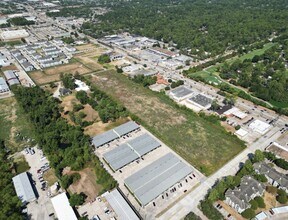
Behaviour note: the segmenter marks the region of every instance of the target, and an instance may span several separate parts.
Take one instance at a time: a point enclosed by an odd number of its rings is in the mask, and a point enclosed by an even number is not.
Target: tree
[[[275,195],[277,194],[277,190],[278,190],[276,187],[272,186],[266,186],[266,190],[267,192],[272,194]]]
[[[258,196],[253,199],[257,202],[259,208],[265,208],[266,206],[263,198]]]
[[[249,208],[245,210],[240,214],[245,218],[248,219],[250,219],[255,217],[255,211],[253,209]]]
[[[87,196],[82,192],[79,194],[72,194],[70,198],[69,197],[69,202],[71,206],[78,206],[83,204],[84,203]]]
[[[70,89],[72,90],[76,88],[75,80],[72,74],[62,74],[61,72],[60,77],[60,78],[65,88]]]
[[[265,156],[261,150],[256,150],[253,156],[253,160],[252,158],[253,163],[260,162],[264,161],[265,157]]]
[[[86,92],[84,91],[80,91],[76,93],[76,97],[81,103],[83,105],[87,104],[89,102],[89,98]]]
[[[252,199],[249,203],[251,204],[251,208],[250,206],[251,209],[256,210],[258,208],[258,204],[257,201],[253,200]]]
[[[193,212],[189,212],[185,217],[184,220],[201,220],[201,218],[194,213]]]
[[[98,62],[101,64],[110,63],[111,62],[110,57],[108,54],[102,54],[104,55],[100,55],[98,59]]]

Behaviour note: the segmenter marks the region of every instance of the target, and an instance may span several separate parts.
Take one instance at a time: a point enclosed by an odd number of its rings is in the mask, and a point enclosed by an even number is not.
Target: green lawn
[[[90,77],[90,81],[122,104],[133,114],[139,118],[140,123],[144,126],[176,152],[206,175],[210,175],[221,167],[245,148],[244,144],[235,136],[228,134],[220,124],[215,124],[200,117],[193,111],[181,108],[164,94],[154,92],[133,82],[126,77],[113,71],[105,71],[107,72],[95,73],[97,78]]]
[[[204,79],[206,83],[212,84],[212,83],[216,84],[216,85],[221,83],[221,81],[219,77],[214,73],[210,72],[209,74],[208,70],[204,71],[205,70],[194,73],[189,74],[189,75],[191,78],[195,77],[199,77],[199,76]]]
[[[246,59],[251,59],[256,55],[261,55],[268,49],[275,45],[276,44],[271,42],[266,44],[262,47],[264,48],[254,50],[246,54],[239,57],[240,60],[242,61]]]

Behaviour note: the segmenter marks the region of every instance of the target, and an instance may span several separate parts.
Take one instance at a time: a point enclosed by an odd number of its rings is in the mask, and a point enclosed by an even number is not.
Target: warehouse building
[[[12,40],[17,39],[24,38],[29,36],[29,34],[25,29],[22,29],[18,30],[10,30],[1,32],[0,37],[1,35],[1,39],[5,41],[6,40]]]
[[[11,86],[16,84],[20,84],[20,83],[16,75],[15,75],[14,71],[10,70],[5,71],[3,72],[6,79],[10,87]]]
[[[119,138],[132,132],[140,128],[138,124],[133,121],[129,121],[129,122],[123,124],[113,129],[103,133],[94,137],[93,136],[92,142],[95,147],[96,148],[100,147]]]
[[[25,204],[36,200],[36,196],[32,186],[32,184],[30,180],[27,172],[24,172],[12,178],[13,183],[18,197],[24,205]]]
[[[193,169],[182,161],[176,156],[172,153],[169,153],[147,166],[132,175],[124,180],[125,186],[131,191],[142,206],[144,206],[156,198],[168,189],[173,186],[180,181],[193,172]]]
[[[4,78],[2,77],[0,77],[0,93],[10,92],[8,91],[10,91],[8,86]]]
[[[260,120],[257,119],[253,121],[249,126],[249,128],[256,132],[257,132],[263,135],[264,134],[269,130],[271,126],[268,124]]]
[[[189,89],[184,86],[180,86],[172,90],[171,91],[169,95],[175,100],[179,102],[193,95],[193,91]]]
[[[113,170],[116,171],[120,169],[126,165],[140,158],[144,155],[157,148],[161,146],[160,142],[159,142],[154,138],[150,135],[146,133],[131,140],[124,144],[123,144],[108,152],[103,155],[104,160],[108,163]]]
[[[105,193],[103,195],[106,199],[116,214],[117,215],[117,219],[122,220],[138,220],[140,219],[132,208],[130,204],[128,202],[124,197],[124,195],[122,196],[120,192],[116,189],[113,190],[113,191]]]
[[[52,204],[56,213],[57,219],[60,220],[77,220],[77,218],[74,212],[72,207],[71,207],[68,199],[65,192],[62,193],[52,198],[51,199]]]
[[[193,102],[191,103],[202,109],[209,109],[211,106],[213,100],[210,98],[206,96],[201,94],[198,94],[188,99],[189,102]]]

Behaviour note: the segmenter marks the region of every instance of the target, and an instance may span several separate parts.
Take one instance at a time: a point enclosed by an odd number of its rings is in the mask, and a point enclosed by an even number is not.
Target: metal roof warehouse
[[[72,207],[71,207],[68,199],[65,192],[62,193],[52,198],[51,197],[51,201],[57,216],[59,220],[77,220],[77,218],[74,212]]]
[[[108,162],[111,168],[115,171],[121,168],[137,159],[155,149],[161,146],[161,144],[155,139],[150,135],[146,133],[131,140],[124,144],[123,144],[108,152],[103,155],[104,159]]]
[[[117,189],[116,189],[108,193],[108,192],[104,194],[105,197],[108,202],[117,215],[117,219],[122,220],[139,220],[139,218],[135,213],[131,207],[123,197]]]
[[[23,204],[36,200],[36,196],[31,183],[27,172],[24,172],[12,178],[12,179],[16,192],[17,195]]]
[[[129,133],[135,130],[139,129],[139,125],[137,124],[133,121],[130,121],[117,127],[113,129],[103,133],[94,137],[93,136],[92,142],[96,148],[103,146],[103,145],[108,143]]]
[[[132,175],[124,180],[125,184],[129,190],[133,193],[136,198],[141,204],[143,206],[147,205],[151,201],[156,198],[168,189],[183,179],[193,171],[193,169],[178,158],[178,157],[171,153],[169,153],[147,166]]]

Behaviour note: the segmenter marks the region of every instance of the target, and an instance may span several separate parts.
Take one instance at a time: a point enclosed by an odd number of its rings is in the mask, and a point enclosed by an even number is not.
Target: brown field
[[[94,199],[99,193],[102,189],[102,186],[97,184],[97,178],[95,172],[92,168],[86,168],[80,171],[69,171],[65,173],[69,175],[70,175],[74,173],[78,173],[81,175],[81,179],[75,183],[71,185],[70,185],[68,189],[73,193],[79,193],[83,192],[87,196],[86,201],[90,201]]]
[[[86,67],[93,71],[98,71],[103,69],[102,65],[99,64],[96,59],[84,56],[79,56],[75,57],[75,59],[82,63]]]
[[[78,112],[84,112],[86,115],[85,119],[84,117],[83,120],[85,121],[89,121],[89,122],[97,120],[97,119],[100,120],[99,117],[98,112],[93,109],[89,104],[85,104],[87,105],[84,105],[84,109],[83,109]]]
[[[84,130],[84,134],[89,135],[91,137],[109,130],[126,122],[130,119],[126,118],[122,118],[120,119],[119,119],[114,122],[105,123],[105,124],[100,121],[96,122],[91,125],[86,127]]]
[[[91,70],[86,67],[82,64],[78,62],[73,62],[75,63],[71,63],[63,65],[53,67],[45,69],[42,71],[34,71],[29,73],[29,75],[33,80],[36,84],[40,85],[45,84],[52,82],[59,81],[60,79],[60,74],[63,73],[70,73],[74,74],[77,72],[81,75],[91,72]]]

